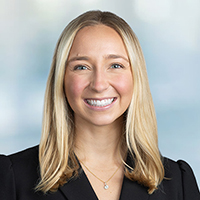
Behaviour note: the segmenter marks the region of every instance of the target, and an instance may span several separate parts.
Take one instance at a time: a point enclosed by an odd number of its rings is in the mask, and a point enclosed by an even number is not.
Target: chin
[[[102,126],[116,125],[116,126],[119,125],[119,120],[122,118],[120,117],[116,119],[103,118],[102,120],[99,120],[99,118],[95,120],[94,121],[94,117],[93,120],[91,122],[92,124],[97,126],[101,126],[104,127]]]

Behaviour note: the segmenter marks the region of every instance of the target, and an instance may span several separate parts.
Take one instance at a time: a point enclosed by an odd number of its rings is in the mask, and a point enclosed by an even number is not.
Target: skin
[[[111,28],[104,25],[97,25],[95,26],[85,27],[78,32],[73,43],[67,63],[64,83],[65,87],[65,93],[68,101],[71,107],[74,112],[76,132],[75,145],[75,152],[79,159],[95,174],[101,179],[106,181],[118,167],[119,169],[113,178],[109,182],[109,190],[104,190],[101,182],[96,178],[83,166],[82,166],[93,188],[99,199],[119,199],[123,177],[123,169],[118,152],[118,143],[122,132],[123,114],[127,109],[131,101],[133,88],[133,80],[128,57],[125,47],[121,38],[116,31]],[[112,103],[108,105],[98,106],[91,105],[88,101],[101,101],[107,99],[111,99]]]
[[[119,35],[112,29],[103,25],[99,25],[94,27],[87,27],[79,31],[72,46],[68,60],[65,77],[65,90],[68,101],[75,114],[75,119],[78,124],[85,124],[97,126],[105,126],[110,125],[113,123],[117,124],[116,120],[124,113],[130,103],[132,97],[133,83],[128,57],[123,43]],[[90,106],[86,103],[86,100],[90,99],[98,100],[107,99],[110,98],[115,98],[115,101],[111,105],[102,107]]]

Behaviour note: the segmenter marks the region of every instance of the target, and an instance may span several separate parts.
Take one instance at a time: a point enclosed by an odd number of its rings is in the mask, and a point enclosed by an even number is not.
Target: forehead
[[[121,54],[125,56],[127,56],[127,54],[125,46],[123,41],[121,37],[114,29],[104,25],[95,25],[93,26],[89,26],[85,27],[78,31],[77,35],[76,35],[72,45],[72,47],[70,51],[70,54],[81,54],[81,55],[85,53],[113,53]]]
[[[98,25],[93,25],[84,27],[79,30],[76,35],[76,38],[78,34],[79,36],[86,33],[87,35],[90,31],[91,32],[95,34],[102,35],[106,32],[106,34],[108,34],[109,36],[109,34],[113,35],[113,34],[115,35],[116,34],[120,37],[118,33],[112,28],[106,25],[102,24],[96,24]]]

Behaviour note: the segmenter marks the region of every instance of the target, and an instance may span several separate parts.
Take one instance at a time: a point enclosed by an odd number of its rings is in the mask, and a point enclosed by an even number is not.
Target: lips
[[[108,98],[106,99],[99,100],[93,99],[86,99],[86,102],[91,106],[100,107],[104,107],[109,105],[113,103],[111,102],[113,102],[115,98]]]

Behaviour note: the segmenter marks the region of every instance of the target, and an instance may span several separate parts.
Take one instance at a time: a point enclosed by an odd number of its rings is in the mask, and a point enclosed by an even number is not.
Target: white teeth
[[[101,107],[106,106],[110,104],[114,101],[114,98],[110,98],[112,99],[97,100],[87,100],[87,103],[92,106],[96,106]]]

